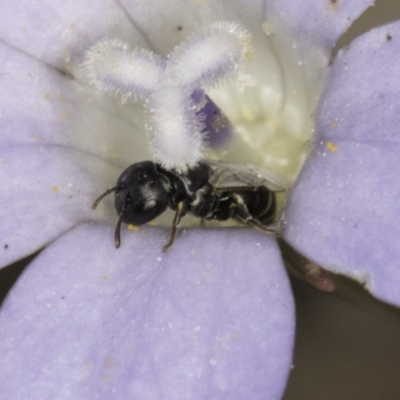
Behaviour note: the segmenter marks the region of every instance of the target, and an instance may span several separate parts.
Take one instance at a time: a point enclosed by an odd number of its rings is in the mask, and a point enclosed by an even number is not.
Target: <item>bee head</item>
[[[129,224],[141,225],[151,221],[164,212],[168,206],[169,200],[169,196],[157,171],[154,163],[150,161],[135,163],[122,172],[117,182],[115,193],[115,208],[122,221]]]

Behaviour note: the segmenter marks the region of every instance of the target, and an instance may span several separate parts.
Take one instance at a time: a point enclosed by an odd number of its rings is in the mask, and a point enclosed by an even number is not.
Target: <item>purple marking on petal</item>
[[[166,255],[160,251],[168,236],[167,229],[141,228],[136,232],[124,232],[122,248],[116,250],[112,241],[113,227],[102,225],[84,225],[65,235],[44,251],[25,271],[4,304],[0,316],[0,386],[3,399],[108,399],[119,400],[131,398],[144,399],[266,399],[277,400],[281,398],[291,364],[294,328],[294,308],[290,287],[275,240],[267,235],[248,229],[189,230],[181,232],[174,245]]]
[[[205,94],[203,90],[199,89],[197,89],[191,93],[191,97],[194,102],[195,103],[197,104],[203,101],[204,101],[206,95]]]
[[[225,145],[233,135],[233,127],[230,121],[218,106],[202,91],[199,90],[192,93],[192,98],[196,103],[205,102],[205,103],[202,107],[196,114],[200,119],[204,125],[202,131],[205,135],[205,140],[210,147],[217,147]]]

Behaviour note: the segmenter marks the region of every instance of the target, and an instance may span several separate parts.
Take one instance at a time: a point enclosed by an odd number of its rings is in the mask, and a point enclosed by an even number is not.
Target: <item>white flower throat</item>
[[[282,82],[285,78],[276,55],[265,50],[269,46],[255,46],[254,56],[250,33],[236,22],[219,22],[205,27],[182,43],[165,59],[154,53],[138,47],[132,49],[129,45],[113,39],[105,39],[94,46],[88,51],[84,65],[89,80],[98,90],[121,96],[122,101],[142,101],[148,118],[146,126],[150,139],[150,151],[154,160],[167,168],[182,172],[193,166],[206,155],[238,162],[250,163],[280,172],[293,181],[304,161],[313,124],[311,115],[304,116],[302,103],[297,107],[296,100],[301,102],[301,86],[289,88]],[[235,130],[223,147],[206,147],[207,125],[206,104],[211,102],[205,91],[221,110],[216,116],[210,123],[217,132],[231,123]],[[264,32],[260,39],[257,35],[257,42],[269,43]],[[249,76],[245,67],[252,71]]]

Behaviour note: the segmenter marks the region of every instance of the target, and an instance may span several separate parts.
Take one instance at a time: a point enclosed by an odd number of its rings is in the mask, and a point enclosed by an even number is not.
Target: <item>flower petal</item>
[[[105,180],[102,174],[109,174],[111,170],[118,176],[118,169],[109,165],[100,159],[60,146],[43,146],[36,149],[32,146],[14,146],[0,150],[0,184],[3,189],[0,195],[1,202],[0,215],[0,267],[4,266],[36,251],[70,228],[85,220],[97,220],[107,215],[113,215],[108,202],[107,213],[91,211],[91,204],[105,188],[101,187]],[[110,182],[110,186],[116,182]]]
[[[145,46],[147,43],[141,32],[137,29],[118,2],[111,0],[100,1],[94,8],[92,1],[82,0],[73,0],[57,3],[46,0],[38,0],[34,2],[22,0],[17,3],[12,0],[3,0],[2,5],[2,15],[0,27],[0,36],[1,40],[20,51],[59,69],[76,72],[76,68],[82,63],[86,49],[106,36],[119,38],[124,41],[129,41],[133,45]]]
[[[132,109],[125,109],[105,97],[92,98],[83,86],[54,69],[4,44],[0,44],[0,57],[3,61],[0,75],[2,91],[0,98],[0,184],[5,189],[0,192],[1,212],[0,234],[2,239],[0,257],[1,267],[37,250],[66,230],[83,220],[96,219],[101,215],[90,210],[91,203],[106,189],[114,185],[122,169],[134,159],[135,154],[145,156],[147,152],[147,145],[144,140],[140,141],[136,135],[126,135],[126,131],[135,131],[135,126],[126,116]],[[129,160],[121,164],[121,168],[115,167],[115,158]]]
[[[400,134],[397,128],[400,124],[399,100],[400,96],[400,79],[398,79],[400,42],[400,23],[396,22],[373,30],[365,34],[353,42],[350,48],[340,53],[334,63],[325,92],[321,99],[318,122],[318,130],[324,138],[351,140],[362,142],[371,141],[386,143],[400,143]]]
[[[139,154],[146,154],[147,146],[144,140],[140,142],[135,134],[127,135],[126,132],[136,132],[142,125],[142,121],[132,117],[134,106],[124,107],[113,99],[94,92],[74,79],[70,79],[56,70],[6,45],[0,43],[0,57],[3,61],[0,74],[2,93],[0,100],[1,117],[0,122],[0,146],[19,145],[49,145],[66,146],[112,160],[118,158],[132,160],[132,148]]]
[[[390,303],[400,305],[400,271],[398,267],[400,258],[400,229],[397,222],[400,211],[400,170],[399,155],[400,149],[398,128],[399,124],[400,85],[398,75],[400,45],[400,24],[396,23],[373,30],[358,39],[334,63],[331,77],[324,94],[317,127],[321,140],[313,151],[292,192],[286,212],[285,238],[302,253],[325,268],[351,276],[365,283],[375,296]]]
[[[70,399],[125,399],[129,398],[152,399],[202,399],[206,398],[253,399],[280,399],[290,368],[294,326],[294,311],[291,291],[276,242],[271,237],[252,230],[192,230],[183,232],[166,255],[160,251],[168,236],[166,229],[142,228],[136,232],[125,232],[121,249],[115,250],[112,237],[114,228],[104,225],[83,225],[65,235],[43,251],[22,276],[4,304],[0,318],[0,352],[2,356],[0,383],[3,397],[15,400],[24,398],[37,399],[57,398]]]
[[[151,49],[165,57],[178,45],[191,34],[199,30],[205,25],[218,21],[235,19],[238,23],[243,21],[241,17],[237,18],[240,15],[246,14],[247,10],[243,13],[243,8],[227,7],[224,1],[218,0],[211,2],[203,2],[191,1],[179,2],[174,0],[162,1],[132,0],[120,0],[119,2],[135,24],[144,34]],[[162,18],[160,18],[160,9],[162,9]],[[251,4],[250,8],[254,8]]]
[[[343,1],[333,0],[315,0],[309,1],[305,0],[293,2],[289,2],[285,0],[265,0],[266,15],[272,14],[274,19],[277,17],[281,24],[284,24],[298,40],[301,44],[305,45],[309,44],[316,45],[322,49],[326,49],[330,50],[338,39],[359,16],[363,12],[375,2],[371,0]]]
[[[47,0],[38,0],[33,3],[26,0],[21,0],[17,3],[11,0],[3,0],[2,5],[2,15],[9,18],[3,18],[0,27],[0,39],[15,48],[40,60],[60,69],[76,72],[76,67],[82,62],[85,51],[89,47],[105,37],[115,38],[128,42],[133,46],[145,47],[165,56],[190,33],[200,29],[203,24],[230,18],[240,19],[244,12],[259,12],[260,2],[244,6],[240,2],[237,7],[226,6],[224,1],[215,1],[211,3],[166,1],[128,0],[105,0],[93,7],[91,0],[72,0],[58,4]],[[159,16],[162,8],[162,17]]]

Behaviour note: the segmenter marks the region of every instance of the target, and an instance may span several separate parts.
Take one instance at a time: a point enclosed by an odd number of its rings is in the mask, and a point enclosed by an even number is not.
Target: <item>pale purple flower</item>
[[[397,81],[400,27],[397,23],[373,30],[355,41],[327,67],[331,50],[338,37],[371,2],[301,1],[191,2],[105,1],[34,2],[5,0],[2,4],[0,31],[1,72],[0,175],[2,184],[0,220],[2,265],[6,265],[47,246],[27,269],[4,303],[0,316],[0,399],[135,399],[278,399],[282,396],[291,363],[294,329],[294,306],[278,246],[272,237],[247,229],[190,229],[182,231],[167,255],[160,252],[168,235],[168,228],[142,227],[135,232],[123,231],[123,245],[116,251],[111,240],[116,219],[110,198],[99,213],[89,209],[94,199],[107,188],[113,186],[120,173],[129,164],[149,157],[140,104],[122,104],[118,99],[95,92],[80,69],[87,50],[107,36],[151,50],[163,57],[204,24],[219,21],[236,21],[252,32],[255,49],[256,78],[263,90],[241,97],[229,91],[224,97],[233,97],[226,114],[241,110],[250,124],[271,111],[264,105],[282,106],[283,122],[268,117],[269,124],[287,124],[293,134],[307,130],[309,114],[313,113],[326,72],[328,77],[318,104],[312,151],[289,197],[285,212],[283,237],[311,260],[334,272],[343,272],[366,283],[375,297],[400,305],[398,262],[400,258],[399,235],[396,219],[400,211],[398,173],[397,131],[399,110],[399,87]],[[257,144],[247,152],[253,154],[255,163],[264,157]],[[273,103],[271,91],[282,89],[281,102]],[[272,75],[271,86],[263,85],[265,60],[265,75]],[[264,57],[261,49],[276,56],[272,61]],[[245,132],[246,125],[231,121]],[[217,96],[223,103],[224,91]]]

